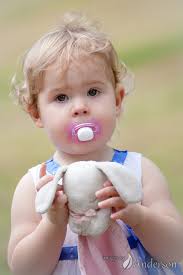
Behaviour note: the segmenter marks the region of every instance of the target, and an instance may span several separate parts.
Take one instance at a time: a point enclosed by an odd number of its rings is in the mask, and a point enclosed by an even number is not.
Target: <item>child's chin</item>
[[[98,142],[90,140],[92,141],[79,142],[76,144],[72,144],[69,149],[69,150],[71,153],[72,154],[86,154],[90,153],[99,149],[99,146],[97,146],[97,143]]]

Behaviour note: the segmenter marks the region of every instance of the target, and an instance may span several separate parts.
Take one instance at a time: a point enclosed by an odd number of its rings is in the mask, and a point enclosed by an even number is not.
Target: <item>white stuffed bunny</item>
[[[93,236],[98,235],[106,231],[110,224],[110,220],[111,209],[99,209],[98,204],[99,200],[95,197],[95,192],[102,188],[105,181],[108,180],[113,184],[120,196],[126,203],[134,203],[139,202],[142,198],[142,194],[141,185],[136,178],[132,171],[128,169],[124,166],[118,163],[112,162],[81,161],[80,161],[79,162],[75,162],[67,166],[64,166],[58,169],[52,182],[49,183],[41,188],[37,194],[35,203],[37,212],[42,214],[46,212],[52,204],[54,199],[57,188],[57,184],[63,184],[64,191],[68,198],[69,216],[69,224],[72,231],[80,235],[89,235]]]

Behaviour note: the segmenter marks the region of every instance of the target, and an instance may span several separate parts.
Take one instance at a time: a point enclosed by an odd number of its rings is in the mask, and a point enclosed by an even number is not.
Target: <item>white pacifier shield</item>
[[[83,127],[79,129],[77,133],[77,138],[78,136],[79,141],[88,141],[93,139],[94,138],[94,134],[92,129],[89,127]]]

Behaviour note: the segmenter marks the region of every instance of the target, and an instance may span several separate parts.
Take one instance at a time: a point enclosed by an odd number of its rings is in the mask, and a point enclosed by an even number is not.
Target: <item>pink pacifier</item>
[[[97,122],[91,121],[93,122],[88,122],[77,124],[76,123],[72,125],[71,124],[70,131],[69,130],[72,139],[75,140],[82,142],[89,141],[93,140],[99,133],[101,128]]]

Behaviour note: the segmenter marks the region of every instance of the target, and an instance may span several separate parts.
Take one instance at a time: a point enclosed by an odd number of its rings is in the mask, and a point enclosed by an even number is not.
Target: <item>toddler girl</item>
[[[38,190],[53,179],[54,174],[61,165],[67,165],[80,160],[109,161],[118,162],[132,170],[141,184],[143,192],[143,199],[140,203],[127,204],[121,199],[118,193],[109,181],[105,182],[103,188],[96,192],[96,196],[100,201],[98,205],[101,208],[113,208],[111,219],[116,223],[120,224],[121,232],[125,233],[130,249],[129,257],[121,267],[120,274],[183,274],[177,262],[181,261],[183,257],[183,220],[171,200],[167,184],[159,169],[149,160],[139,153],[117,150],[107,145],[116,127],[116,120],[120,115],[124,97],[133,89],[133,79],[124,64],[121,64],[110,40],[91,23],[86,18],[76,14],[70,14],[65,16],[63,23],[55,30],[46,34],[35,43],[25,56],[23,64],[24,84],[15,87],[14,94],[24,109],[31,117],[38,128],[44,128],[55,149],[53,157],[44,163],[31,168],[22,178],[16,188],[12,204],[11,221],[11,233],[8,250],[8,262],[12,273],[17,275],[84,274],[78,260],[77,235],[68,228],[68,209],[67,198],[62,187],[58,188],[52,207],[42,216],[35,212],[35,197]],[[73,136],[72,129],[79,125],[79,129],[90,124],[94,137],[90,134],[79,137]],[[103,264],[115,257],[114,264],[120,261],[120,255],[110,255],[110,247],[107,254],[103,256]],[[93,266],[98,263],[94,255],[90,255]],[[129,264],[132,256],[137,260],[136,264]],[[110,269],[107,274],[117,274]],[[94,274],[89,269],[86,274]],[[103,267],[101,262],[101,275]],[[110,246],[106,243],[106,247]]]

